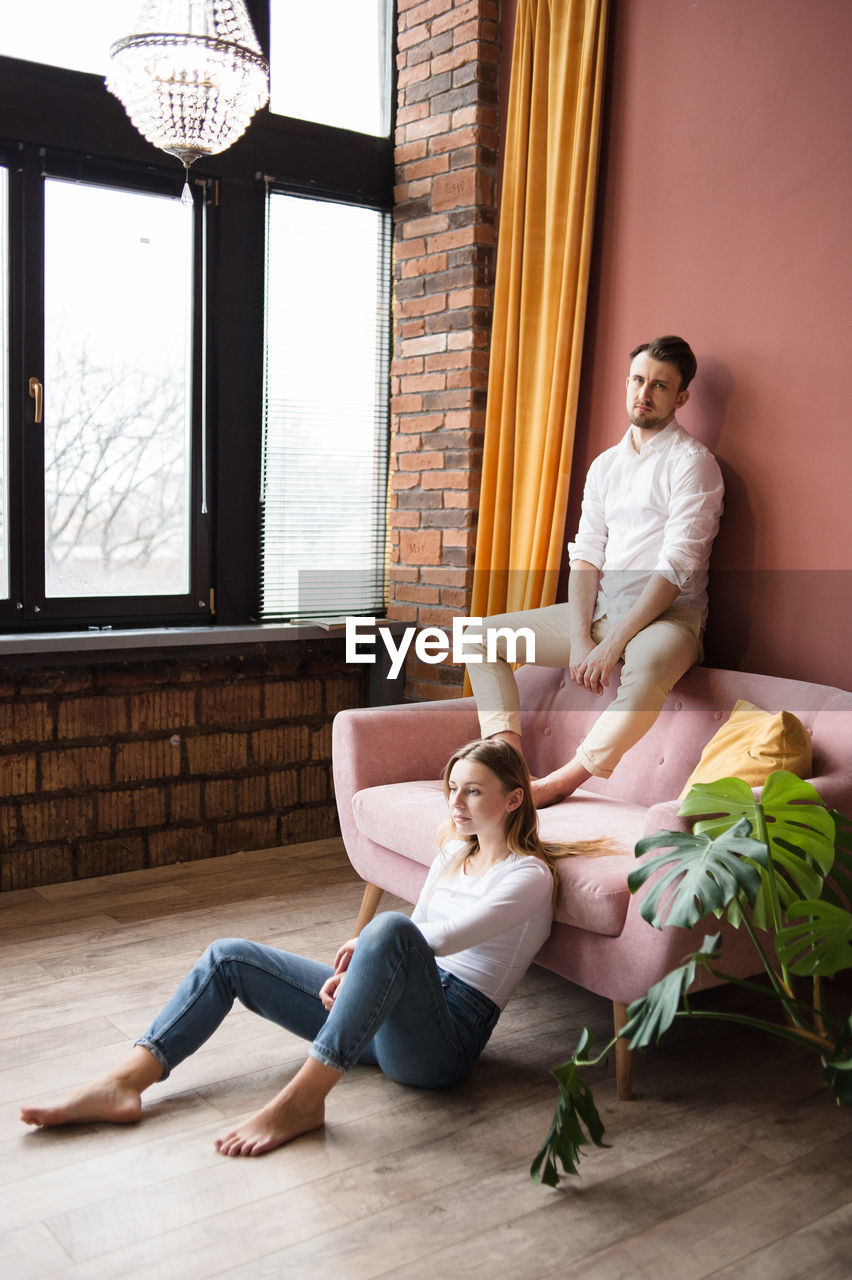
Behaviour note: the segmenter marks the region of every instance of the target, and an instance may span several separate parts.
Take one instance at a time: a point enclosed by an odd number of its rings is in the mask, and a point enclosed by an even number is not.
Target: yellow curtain
[[[518,0],[503,176],[481,494],[471,614],[478,616],[554,603],[562,553],[583,340],[598,161],[608,0]]]

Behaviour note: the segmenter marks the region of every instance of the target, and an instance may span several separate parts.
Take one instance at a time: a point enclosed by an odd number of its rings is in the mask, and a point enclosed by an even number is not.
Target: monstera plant
[[[639,913],[652,927],[677,926],[690,928],[712,915],[747,931],[769,984],[735,978],[725,973],[721,934],[706,935],[696,951],[628,1007],[628,1021],[598,1054],[592,1055],[593,1034],[585,1027],[572,1058],[552,1071],[560,1086],[552,1126],[530,1169],[533,1180],[553,1187],[559,1183],[559,1164],[565,1173],[577,1174],[581,1149],[591,1143],[603,1147],[604,1127],[580,1070],[600,1063],[621,1037],[635,1050],[656,1043],[676,1018],[722,1019],[739,1023],[795,1044],[820,1059],[822,1078],[839,1104],[852,1107],[852,1010],[847,996],[838,1014],[836,1001],[826,1001],[825,982],[852,965],[852,824],[835,811],[827,809],[813,785],[784,770],[770,775],[757,800],[748,784],[736,778],[692,786],[678,814],[695,819],[692,833],[663,831],[638,842],[636,856],[662,850],[636,867],[627,880],[632,893],[645,887]],[[765,1017],[692,1007],[688,992],[700,968],[719,979],[764,995],[777,1014]]]

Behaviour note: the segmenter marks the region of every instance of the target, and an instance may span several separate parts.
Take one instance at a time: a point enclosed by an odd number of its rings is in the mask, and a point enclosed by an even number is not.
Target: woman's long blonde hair
[[[554,904],[559,891],[560,881],[557,865],[558,860],[567,856],[596,855],[615,852],[613,847],[600,839],[571,842],[545,842],[539,837],[537,813],[532,799],[530,775],[524,758],[512,745],[500,739],[492,738],[472,741],[456,750],[448,761],[443,774],[443,791],[448,802],[450,795],[449,782],[451,771],[459,760],[469,760],[483,764],[495,774],[506,792],[521,788],[523,795],[522,803],[507,814],[504,837],[508,851],[512,854],[537,857],[547,865],[554,880]],[[460,869],[479,849],[477,835],[463,836],[450,818],[436,833],[441,848],[459,840],[463,846],[453,858],[443,874],[449,875]]]

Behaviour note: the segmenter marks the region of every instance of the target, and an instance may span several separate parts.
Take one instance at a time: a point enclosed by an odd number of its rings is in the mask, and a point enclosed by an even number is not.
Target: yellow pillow
[[[739,777],[751,786],[761,786],[773,771],[784,769],[803,777],[811,776],[812,768],[812,742],[809,734],[800,721],[791,712],[768,713],[747,701],[741,700],[736,703],[729,719],[705,746],[698,764],[681,793],[682,799],[694,784],[714,782],[726,777]]]

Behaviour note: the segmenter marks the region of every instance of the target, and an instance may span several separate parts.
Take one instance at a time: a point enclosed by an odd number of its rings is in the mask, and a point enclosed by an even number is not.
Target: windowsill
[[[109,653],[126,656],[137,653],[179,649],[205,649],[263,644],[276,644],[345,637],[344,627],[325,628],[317,625],[285,623],[257,623],[259,624],[116,629],[112,630],[91,629],[45,632],[0,634],[0,659],[17,655],[59,655]],[[378,619],[379,623],[395,633],[405,627],[401,623]]]
[[[11,668],[30,668],[42,665],[81,665],[87,662],[144,661],[180,657],[222,655],[235,653],[244,654],[253,646],[280,645],[334,639],[345,642],[345,628],[291,623],[259,623],[253,624],[175,627],[135,628],[108,630],[92,629],[0,635],[0,662]],[[376,661],[368,664],[369,683],[368,706],[394,705],[403,701],[405,673],[404,666],[394,678],[389,677],[389,660],[386,647],[376,641]],[[405,629],[406,623],[379,618],[376,624],[398,637]]]

